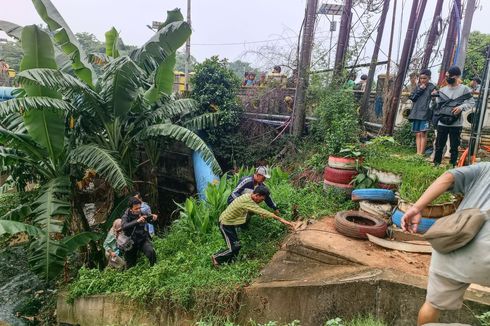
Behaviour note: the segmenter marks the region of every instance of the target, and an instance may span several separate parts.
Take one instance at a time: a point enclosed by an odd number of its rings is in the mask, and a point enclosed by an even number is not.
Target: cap
[[[256,174],[258,174],[264,176],[266,178],[270,178],[270,175],[268,169],[264,166],[259,166],[256,170]]]

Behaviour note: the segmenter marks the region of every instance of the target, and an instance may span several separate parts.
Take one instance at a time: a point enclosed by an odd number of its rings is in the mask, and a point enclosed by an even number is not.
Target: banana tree
[[[94,144],[85,144],[69,141],[73,137],[74,129],[70,128],[69,119],[81,111],[73,103],[61,98],[61,88],[56,89],[33,83],[25,83],[22,96],[0,103],[0,117],[12,116],[21,118],[23,127],[1,125],[0,133],[0,157],[4,165],[13,170],[21,164],[34,174],[36,181],[42,184],[38,196],[33,203],[27,203],[17,209],[17,214],[10,213],[0,220],[0,234],[25,232],[32,237],[29,260],[32,269],[49,280],[57,276],[62,269],[67,256],[81,246],[85,246],[91,241],[99,239],[100,235],[88,231],[72,235],[68,225],[73,216],[84,217],[74,213],[73,196],[74,188],[73,171],[81,167],[92,168],[117,191],[123,191],[131,185],[115,154]],[[41,30],[35,25],[23,27],[21,37],[24,54],[21,64],[21,73],[39,69],[47,69],[57,71],[54,56],[54,49],[49,35]],[[75,98],[83,97],[81,89],[89,90],[85,84],[70,76],[73,83],[77,83],[80,88],[70,90]]]
[[[217,113],[201,113],[194,100],[172,98],[169,74],[173,77],[173,59],[175,52],[191,34],[190,26],[183,21],[180,12],[172,11],[160,30],[141,48],[129,56],[118,56],[116,44],[118,37],[113,30],[108,33],[107,59],[101,77],[96,77],[78,47],[67,25],[49,0],[33,0],[36,8],[54,34],[54,40],[71,59],[75,76],[59,71],[54,58],[54,49],[50,37],[35,25],[22,28],[21,38],[24,54],[18,77],[24,88],[17,98],[0,103],[0,157],[2,164],[11,169],[21,166],[31,173],[34,179],[42,185],[39,197],[33,202],[17,209],[23,214],[10,214],[0,221],[0,234],[26,232],[33,238],[30,260],[32,268],[49,280],[53,278],[61,271],[64,260],[73,250],[96,239],[98,235],[91,233],[87,222],[77,205],[74,188],[77,175],[84,168],[94,169],[116,192],[123,193],[129,189],[137,164],[136,156],[140,147],[148,147],[148,155],[156,165],[158,154],[158,146],[144,146],[161,140],[178,141],[196,151],[200,151],[216,173],[221,170],[211,151],[194,131],[220,123]],[[86,232],[73,234],[67,224],[74,218],[79,218]]]

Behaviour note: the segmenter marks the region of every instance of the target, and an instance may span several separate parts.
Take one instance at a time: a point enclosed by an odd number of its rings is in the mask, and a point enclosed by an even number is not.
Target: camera
[[[149,223],[151,223],[153,221],[153,217],[150,213],[150,215],[146,215],[142,216],[144,217],[146,222]]]

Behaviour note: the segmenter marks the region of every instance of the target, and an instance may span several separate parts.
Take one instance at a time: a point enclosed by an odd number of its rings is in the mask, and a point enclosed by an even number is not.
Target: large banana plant
[[[102,76],[95,76],[86,57],[80,49],[67,24],[49,0],[33,0],[35,7],[54,35],[54,41],[71,58],[74,76],[58,70],[54,57],[54,49],[50,37],[35,25],[23,27],[21,38],[24,54],[18,79],[24,88],[16,98],[0,103],[0,162],[11,170],[21,168],[32,173],[32,179],[41,184],[40,195],[34,202],[18,209],[22,214],[7,214],[5,218],[0,218],[0,234],[26,232],[32,237],[30,261],[32,268],[48,280],[53,279],[61,271],[65,258],[80,245],[85,245],[98,237],[86,227],[86,232],[73,234],[67,223],[74,218],[85,219],[76,205],[74,191],[76,178],[81,169],[92,168],[117,192],[123,193],[129,189],[136,168],[141,165],[136,159],[139,148],[147,148],[154,164],[158,162],[158,141],[179,141],[191,149],[200,152],[216,173],[220,173],[220,168],[209,148],[195,132],[219,124],[219,114],[201,112],[195,101],[187,99],[176,99],[170,94],[175,52],[190,35],[191,30],[178,11],[171,11],[167,20],[148,42],[129,56],[120,56],[117,50],[118,34],[114,28],[106,34],[107,45]],[[24,215],[24,219],[10,220],[7,217]],[[88,226],[86,219],[82,225]]]
[[[12,234],[24,232],[30,235],[32,239],[29,261],[33,269],[48,280],[56,277],[63,268],[66,257],[80,246],[84,246],[89,242],[100,238],[100,235],[88,231],[72,235],[68,227],[68,222],[73,215],[72,208],[73,192],[72,171],[79,166],[95,169],[116,191],[122,191],[130,186],[130,181],[127,177],[116,156],[109,151],[94,144],[82,144],[68,141],[74,132],[69,125],[69,119],[81,112],[73,104],[74,102],[61,99],[61,92],[56,91],[69,88],[73,98],[82,98],[86,92],[95,95],[86,84],[80,82],[75,78],[57,71],[54,56],[54,49],[48,34],[35,25],[22,28],[22,45],[25,53],[21,63],[21,73],[34,72],[38,69],[47,69],[65,76],[66,80],[60,78],[56,88],[49,84],[27,83],[23,85],[24,96],[0,103],[0,118],[11,116],[20,117],[25,128],[4,125],[0,127],[0,158],[3,164],[11,169],[27,167],[35,176],[35,180],[43,185],[40,189],[38,198],[32,203],[28,203],[16,209],[16,215],[11,212],[0,220],[0,234]],[[28,218],[32,223],[25,223]]]

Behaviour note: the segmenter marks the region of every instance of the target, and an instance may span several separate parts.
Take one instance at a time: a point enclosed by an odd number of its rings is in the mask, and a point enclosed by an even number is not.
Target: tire
[[[357,160],[353,158],[345,158],[341,157],[329,156],[328,161],[328,166],[333,168],[347,170],[356,170],[359,164],[360,166],[362,162],[362,160]]]
[[[396,198],[394,193],[392,190],[382,189],[357,189],[352,192],[351,200],[355,201],[359,201],[364,200],[382,202],[395,202]]]
[[[379,182],[377,184],[378,188],[382,189],[393,190],[393,191],[398,189],[398,185],[394,184],[387,184]]]
[[[324,180],[324,190],[327,190],[331,188],[334,189],[340,193],[344,194],[348,199],[351,195],[353,189],[353,185],[347,184],[334,183],[326,180]]]
[[[367,239],[367,233],[377,237],[382,238],[386,236],[387,223],[371,215],[364,212],[356,211],[343,211],[337,213],[335,217],[335,228],[339,233],[349,237],[363,239]],[[370,225],[367,225],[356,223],[351,220],[359,220]]]
[[[326,167],[324,171],[324,180],[326,180],[330,182],[344,184],[350,184],[350,183],[354,177],[358,174],[358,171],[354,170],[348,170],[338,169],[330,167]]]
[[[436,219],[422,217],[422,218],[419,225],[417,229],[417,233],[424,233],[435,223]],[[391,218],[392,221],[394,225],[395,225],[399,228],[401,228],[401,219],[405,213],[396,208]]]

